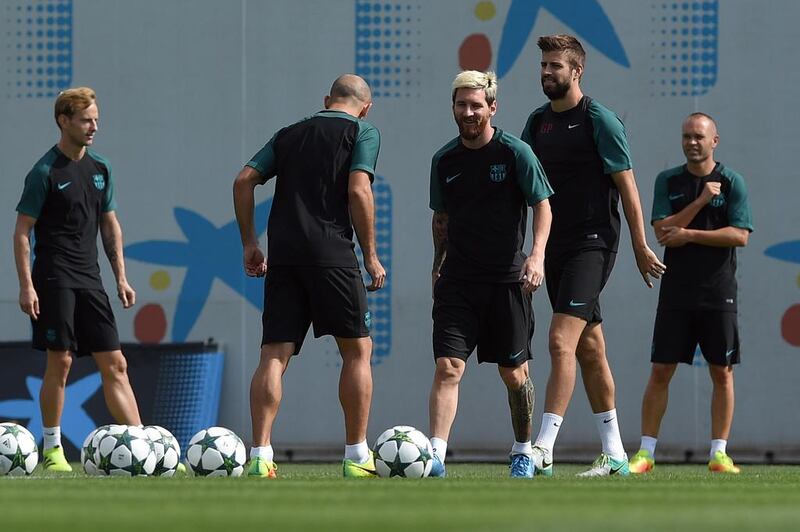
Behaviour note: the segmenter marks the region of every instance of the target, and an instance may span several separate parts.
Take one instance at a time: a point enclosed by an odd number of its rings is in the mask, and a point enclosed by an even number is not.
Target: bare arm
[[[434,285],[440,274],[440,270],[446,257],[446,253],[448,240],[448,224],[449,218],[446,212],[437,211],[433,213],[432,222],[432,233],[434,249],[434,256],[432,270],[432,282]]]
[[[618,172],[612,173],[611,177],[619,191],[622,201],[624,214],[629,228],[633,250],[638,268],[646,285],[652,288],[653,284],[649,277],[659,278],[666,270],[665,266],[648,246],[645,238],[644,221],[638,192],[633,171],[629,169]]]
[[[523,282],[523,290],[527,292],[532,292],[539,288],[544,280],[544,260],[545,250],[550,230],[552,219],[552,215],[549,200],[545,199],[533,206],[534,216],[532,223],[533,242],[531,251],[523,266],[521,274],[521,279]]]
[[[729,226],[713,230],[701,230],[687,229],[680,227],[664,227],[658,243],[667,247],[677,247],[682,246],[688,243],[692,243],[714,247],[741,247],[746,246],[749,238],[749,230],[737,227]]]
[[[359,169],[350,173],[348,185],[348,194],[351,219],[363,254],[364,266],[373,281],[367,288],[371,292],[382,288],[385,282],[386,273],[378,258],[375,240],[375,231],[374,227],[375,213],[374,202],[369,174]]]
[[[244,268],[247,275],[260,277],[265,275],[267,267],[267,260],[260,249],[254,223],[255,187],[263,182],[263,177],[258,171],[249,166],[244,166],[235,179],[233,186],[233,194],[234,208],[244,252],[243,259]]]
[[[128,282],[126,277],[123,253],[123,240],[121,227],[114,211],[102,213],[100,223],[100,231],[104,249],[114,273],[116,281],[118,296],[122,302],[124,308],[129,308],[135,304],[135,292]]]
[[[15,226],[13,241],[15,260],[19,283],[20,290],[19,299],[19,304],[22,311],[30,316],[34,319],[38,319],[39,311],[39,305],[38,296],[34,288],[32,281],[30,265],[30,233],[37,219],[24,214],[18,214]]]
[[[707,182],[704,186],[703,190],[699,196],[692,202],[679,212],[652,223],[657,237],[660,240],[666,227],[679,227],[684,228],[688,226],[701,209],[711,201],[714,197],[720,193],[721,187],[720,182]]]

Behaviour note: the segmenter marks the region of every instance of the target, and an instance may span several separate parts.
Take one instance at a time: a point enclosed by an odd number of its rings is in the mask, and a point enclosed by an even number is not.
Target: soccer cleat
[[[46,471],[55,472],[72,472],[73,470],[69,463],[67,461],[64,455],[63,448],[60,446],[49,449],[43,451],[43,466]]]
[[[533,478],[535,470],[531,457],[525,454],[513,454],[511,457],[510,472],[510,478]]]
[[[740,468],[735,465],[730,457],[724,451],[716,451],[713,458],[708,462],[708,467],[711,472],[737,474],[741,472]]]
[[[177,466],[176,467],[176,473],[183,475],[187,475],[187,470],[186,466],[183,462],[179,462]]]
[[[629,475],[629,463],[626,454],[620,461],[602,452],[599,457],[595,460],[590,469],[577,475],[579,477],[597,477],[617,475],[624,476]]]
[[[629,462],[629,469],[631,473],[637,474],[641,474],[649,472],[653,470],[655,465],[654,457],[650,453],[650,452],[644,449],[640,449]]]
[[[259,457],[254,457],[251,461],[247,471],[247,477],[253,477],[270,478],[272,479],[277,478],[277,466],[274,462],[268,461]]]
[[[552,453],[542,447],[534,446],[532,449],[532,453],[531,458],[534,471],[534,475],[553,476],[553,468]]]
[[[371,453],[367,461],[363,463],[359,463],[352,460],[346,459],[343,460],[343,478],[373,478],[377,476],[377,473],[373,456]]]
[[[441,460],[435,453],[432,458],[432,466],[428,477],[446,477],[446,471],[444,463]]]

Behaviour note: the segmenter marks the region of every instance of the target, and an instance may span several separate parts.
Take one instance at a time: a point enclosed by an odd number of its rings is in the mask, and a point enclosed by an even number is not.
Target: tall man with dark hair
[[[662,279],[651,354],[652,370],[642,402],[642,436],[640,449],[630,462],[630,470],[635,473],[646,473],[655,466],[654,454],[661,421],[667,409],[669,384],[679,362],[692,364],[697,344],[708,363],[713,387],[711,406],[712,436],[708,467],[712,472],[739,473],[739,469],[727,454],[726,449],[734,412],[734,389],[733,366],[740,361],[737,314],[736,248],[746,245],[753,227],[745,182],[739,174],[715,160],[713,154],[720,140],[715,121],[705,113],[692,113],[682,123],[682,147],[687,163],[662,172],[657,176],[651,220],[660,244],[666,247],[664,258],[669,270]]]
[[[548,382],[542,424],[533,451],[537,474],[552,475],[552,451],[575,386],[577,359],[602,443],[602,453],[584,476],[628,475],[628,461],[621,441],[616,413],[614,380],[607,360],[602,329],[599,296],[609,277],[615,261],[620,231],[618,203],[621,198],[630,233],[637,266],[647,286],[652,287],[649,276],[660,277],[665,267],[647,245],[639,197],[623,124],[614,113],[583,93],[579,84],[584,71],[585,53],[579,41],[569,34],[540,37],[538,45],[542,52],[541,81],[543,91],[550,101],[530,114],[522,135],[541,161],[555,192],[552,199],[553,223],[546,254],[545,271],[547,290],[554,312],[549,334],[552,369]]]
[[[121,229],[115,213],[114,181],[108,161],[90,149],[98,128],[99,112],[94,91],[86,86],[62,91],[55,102],[55,119],[60,131],[60,141],[40,159],[29,173],[17,209],[18,214],[14,234],[14,250],[20,289],[19,303],[22,311],[30,316],[33,327],[33,348],[47,352],[47,362],[40,393],[44,440],[43,463],[46,470],[64,472],[73,471],[62,453],[60,424],[66,383],[73,356],[93,355],[100,371],[106,404],[113,418],[120,423],[137,425],[141,423],[136,401],[127,376],[127,362],[121,351],[114,316],[101,281],[96,241],[99,229],[105,251],[115,276],[118,295],[125,309],[135,304],[135,292],[126,280]],[[30,268],[31,230],[35,233],[35,262]]]
[[[466,368],[466,360],[477,347],[478,362],[494,362],[507,389],[515,440],[511,450],[511,477],[533,477],[531,426],[534,392],[529,376],[530,342],[533,332],[532,292],[542,284],[544,272],[544,255],[551,219],[548,197],[553,194],[541,166],[527,144],[490,124],[496,109],[497,80],[493,72],[464,71],[457,76],[452,85],[453,114],[460,133],[433,156],[430,180],[430,206],[434,211],[432,223],[434,247],[433,279],[433,345],[436,367],[430,398],[430,433],[435,455],[431,476],[444,476],[447,440],[456,415],[459,384]],[[532,252],[526,257],[523,250],[528,206],[534,210]]]
[[[309,326],[313,323],[315,336],[332,335],[336,339],[343,361],[339,385],[339,398],[344,412],[346,439],[343,473],[344,477],[375,477],[374,461],[365,439],[372,392],[370,320],[365,289],[354,250],[353,227],[361,245],[365,267],[373,282],[366,290],[378,290],[384,285],[386,273],[377,256],[374,225],[374,202],[371,188],[380,144],[379,130],[364,120],[372,105],[370,88],[362,78],[347,74],[336,79],[324,101],[324,110],[277,132],[240,172],[234,183],[234,206],[243,244],[245,273],[251,276],[265,276],[262,345],[259,364],[253,376],[250,393],[253,439],[248,476],[275,478],[276,469],[271,441],[272,428],[282,398],[282,377],[292,356],[298,354]],[[268,226],[268,258],[260,251],[253,220],[255,187],[276,176],[276,186]]]

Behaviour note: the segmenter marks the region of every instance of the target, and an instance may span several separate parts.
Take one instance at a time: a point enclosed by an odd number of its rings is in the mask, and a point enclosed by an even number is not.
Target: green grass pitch
[[[245,530],[272,531],[302,530],[447,531],[588,530],[617,531],[687,531],[798,530],[800,526],[800,466],[744,466],[740,476],[711,475],[703,466],[659,466],[649,475],[624,478],[577,479],[573,476],[586,466],[556,464],[556,477],[527,480],[508,479],[508,467],[497,464],[448,464],[448,478],[416,480],[396,479],[343,480],[339,465],[281,464],[278,480],[249,479],[157,478],[132,479],[89,477],[78,473],[62,476],[45,476],[38,472],[30,478],[0,478],[0,531],[134,531],[167,530],[240,532]]]

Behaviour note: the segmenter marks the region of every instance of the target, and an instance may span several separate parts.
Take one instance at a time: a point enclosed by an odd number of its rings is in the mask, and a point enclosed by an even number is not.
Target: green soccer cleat
[[[180,475],[184,475],[184,476],[188,474],[186,466],[183,462],[179,462],[177,466],[176,467],[176,473]]]
[[[579,477],[597,477],[617,475],[620,476],[625,476],[629,475],[629,463],[626,454],[620,461],[602,452],[599,457],[595,460],[590,469],[577,475]]]
[[[277,478],[277,465],[273,462],[265,460],[259,457],[255,457],[250,462],[247,472],[247,477],[252,477],[269,478],[273,479]]]
[[[653,470],[655,465],[654,457],[650,453],[650,452],[644,449],[640,449],[629,462],[629,469],[631,473],[638,474],[642,474],[647,473]]]
[[[720,473],[738,474],[742,470],[734,464],[732,459],[723,451],[716,451],[713,458],[708,462],[708,467],[711,472]]]
[[[371,453],[369,459],[365,462],[360,464],[352,460],[346,459],[343,460],[343,478],[376,478],[377,473],[373,456]]]
[[[553,476],[553,461],[551,452],[539,446],[533,446],[531,458],[533,463],[534,471],[534,475],[540,475],[549,477]]]
[[[43,451],[43,466],[45,471],[52,472],[72,472],[73,470],[69,463],[67,461],[64,455],[63,448],[60,446],[49,449]]]

